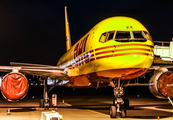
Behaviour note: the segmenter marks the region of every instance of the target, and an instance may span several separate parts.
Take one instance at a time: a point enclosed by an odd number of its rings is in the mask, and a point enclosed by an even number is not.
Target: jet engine
[[[151,78],[149,82],[149,89],[152,94],[158,98],[163,99],[167,98],[168,95],[171,98],[173,98],[173,72],[171,71],[167,71],[169,70],[165,68],[161,68],[157,70],[155,70],[154,74]]]
[[[10,73],[9,73],[3,77],[1,84],[1,92],[5,99],[7,99],[9,101],[17,101],[23,99],[26,95],[28,91],[29,87],[28,81],[26,77],[22,74],[20,73],[12,72]]]

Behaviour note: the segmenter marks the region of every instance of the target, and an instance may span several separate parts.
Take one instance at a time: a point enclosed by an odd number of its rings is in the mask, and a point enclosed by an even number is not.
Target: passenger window
[[[102,34],[99,41],[103,43],[105,42],[106,34],[106,32]]]
[[[114,35],[115,32],[113,31],[111,31],[107,33],[107,36],[106,41],[113,39]]]
[[[134,38],[144,38],[143,33],[142,35],[142,31],[133,31],[133,34]]]
[[[145,35],[148,40],[152,40],[152,38],[149,32],[143,31]]]

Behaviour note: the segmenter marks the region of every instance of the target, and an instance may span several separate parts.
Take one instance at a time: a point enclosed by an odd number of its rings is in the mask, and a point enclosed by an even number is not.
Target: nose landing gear
[[[129,107],[129,100],[127,99],[123,99],[124,93],[123,87],[120,87],[120,80],[118,80],[118,86],[116,87],[114,87],[114,93],[115,99],[113,100],[113,104],[110,108],[110,116],[111,118],[122,117],[122,118],[126,117],[126,108]]]

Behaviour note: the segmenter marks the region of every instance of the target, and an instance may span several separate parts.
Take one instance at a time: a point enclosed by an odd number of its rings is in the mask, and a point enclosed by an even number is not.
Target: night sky
[[[48,1],[42,0],[32,0],[26,1],[12,0],[2,1],[0,3],[0,65],[8,65],[11,61],[15,62],[34,63],[41,64],[56,65],[57,61],[66,50],[65,45],[65,34],[64,11],[64,6],[68,6],[68,15],[71,33],[72,45],[76,42],[97,23],[109,17],[116,16],[126,16],[134,18],[141,22],[150,32],[154,40],[171,41],[173,36],[173,3],[169,0],[128,0],[87,0],[76,1],[74,0],[52,0]]]

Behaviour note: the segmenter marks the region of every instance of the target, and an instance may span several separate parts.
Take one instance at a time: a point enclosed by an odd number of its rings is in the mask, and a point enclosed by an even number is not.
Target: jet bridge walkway
[[[172,64],[173,58],[173,41],[168,42],[158,41],[154,41],[154,52],[155,56],[154,63],[159,63],[168,64]]]

